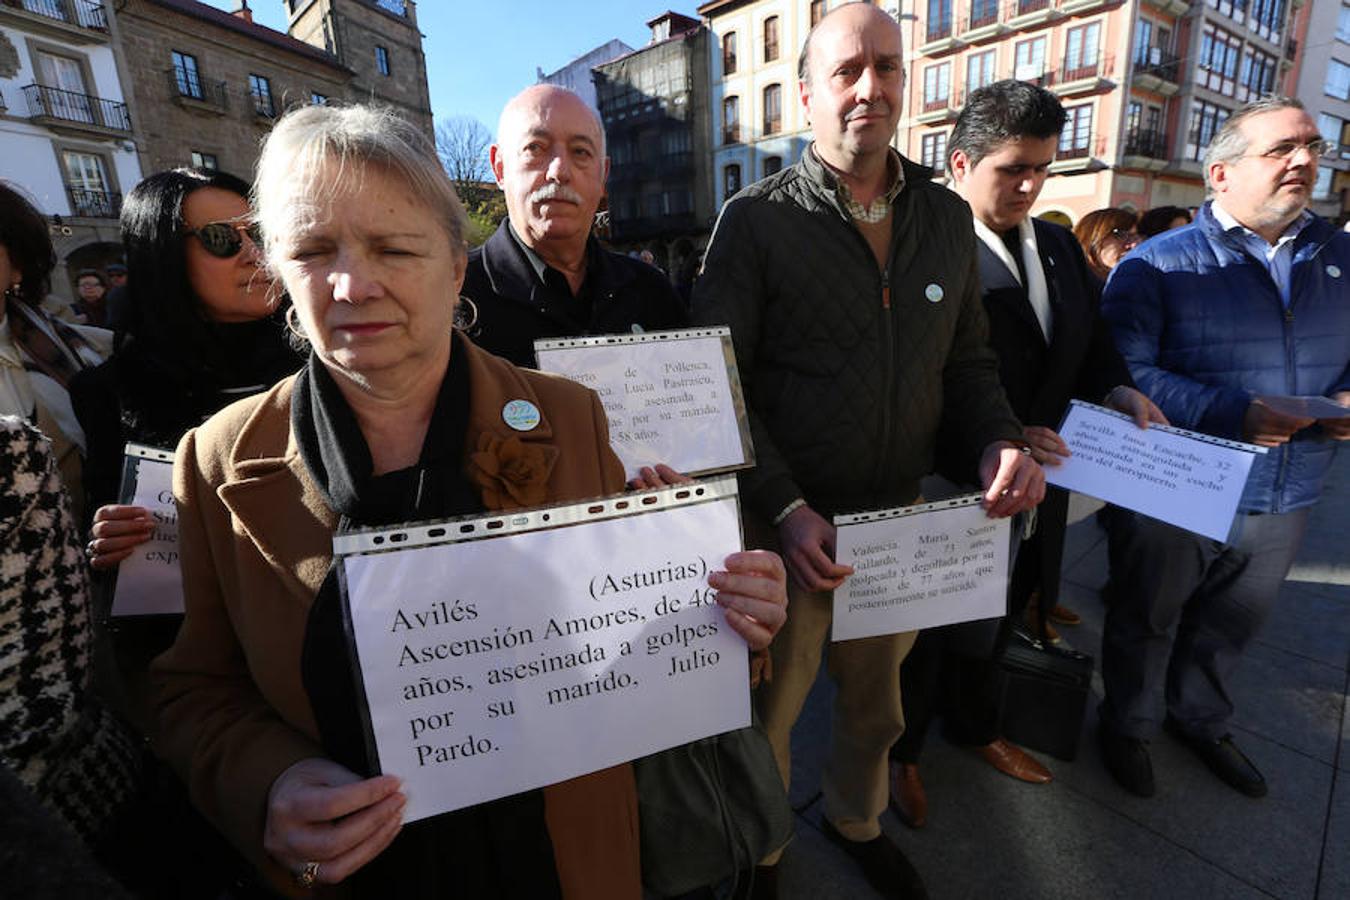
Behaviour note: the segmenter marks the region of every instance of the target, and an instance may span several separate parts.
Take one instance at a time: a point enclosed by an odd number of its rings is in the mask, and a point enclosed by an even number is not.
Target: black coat
[[[1134,384],[1100,313],[1100,283],[1092,276],[1078,242],[1066,228],[1039,220],[1033,222],[1052,313],[1051,341],[1047,344],[1025,289],[1000,258],[981,241],[975,243],[984,305],[990,325],[990,344],[998,356],[1000,379],[1012,408],[1022,423],[1057,428],[1072,398],[1100,404],[1112,387]],[[1056,603],[1066,526],[1068,493],[1052,487],[1039,509],[1036,539],[1022,547],[1009,596],[1014,610],[1024,604],[1030,591],[1039,587],[1047,608]],[[960,464],[943,466],[943,474],[957,482],[974,482],[976,459],[948,452],[939,459]],[[955,441],[944,441],[944,446],[955,448]]]
[[[586,286],[593,300],[589,322],[581,323],[567,313],[556,294],[542,283],[504,220],[498,230],[481,246],[470,251],[462,296],[470,300],[474,310],[461,310],[461,317],[474,319],[465,329],[477,345],[522,367],[536,366],[533,342],[537,339],[684,328],[688,323],[688,310],[662,272],[640,261],[602,248],[590,238]]]
[[[985,307],[990,323],[990,343],[1000,358],[1000,378],[1013,410],[1024,424],[1057,428],[1072,398],[1099,403],[1117,385],[1133,385],[1127,367],[1115,347],[1108,327],[1100,313],[1100,286],[1091,274],[1078,242],[1066,228],[1039,220],[1032,220],[1046,278],[1052,314],[1052,339],[1047,346],[1026,292],[1006,266],[982,241],[976,245]]]

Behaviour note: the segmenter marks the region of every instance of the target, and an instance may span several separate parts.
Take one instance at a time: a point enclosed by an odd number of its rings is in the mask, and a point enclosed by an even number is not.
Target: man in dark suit
[[[971,206],[983,300],[990,324],[990,342],[999,357],[1001,382],[1038,463],[1054,466],[1069,450],[1055,431],[1073,397],[1104,404],[1133,416],[1139,425],[1166,421],[1156,407],[1136,389],[1098,311],[1099,296],[1078,243],[1067,229],[1028,217],[1055,157],[1066,115],[1053,93],[1024,82],[1009,79],[980,88],[969,97],[949,140],[949,160],[954,190]],[[923,823],[926,802],[917,768],[919,753],[940,685],[954,692],[947,728],[958,741],[974,746],[987,761],[1009,776],[1033,783],[1047,783],[1052,776],[1039,762],[998,736],[997,665],[987,647],[971,656],[969,630],[956,627],[922,632],[901,673],[908,729],[893,752],[892,797],[903,820],[915,827]],[[1051,487],[1038,511],[1037,531],[1020,547],[1009,590],[1010,617],[1020,614],[1034,591],[1040,591],[1040,610],[1056,608],[1068,502],[1067,492]],[[942,474],[958,482],[972,482],[976,461],[958,452],[939,453]],[[994,656],[1009,630],[1006,621],[994,643]]]

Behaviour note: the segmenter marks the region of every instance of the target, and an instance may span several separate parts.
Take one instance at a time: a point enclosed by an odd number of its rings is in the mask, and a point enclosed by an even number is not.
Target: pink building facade
[[[1035,82],[1058,94],[1069,115],[1057,157],[1034,214],[1072,223],[1091,210],[1117,205],[1141,211],[1158,205],[1197,206],[1205,197],[1200,159],[1216,129],[1237,106],[1266,93],[1292,93],[1291,64],[1297,49],[1288,39],[1292,12],[1286,0],[917,0],[913,14],[901,16],[910,58],[905,117],[900,124],[899,147],[907,155],[943,171],[951,128],[969,92],[998,79],[1016,78]]]

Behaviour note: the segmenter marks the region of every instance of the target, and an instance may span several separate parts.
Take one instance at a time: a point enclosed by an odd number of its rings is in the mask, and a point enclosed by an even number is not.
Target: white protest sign
[[[1255,454],[1265,452],[1264,448],[1169,426],[1153,425],[1140,430],[1128,415],[1076,400],[1071,405],[1058,432],[1073,453],[1058,465],[1044,467],[1048,483],[1070,490],[1077,491],[1220,541],[1227,539]]]
[[[403,778],[408,822],[554,783],[750,724],[748,652],[744,641],[730,629],[706,579],[741,543],[735,478],[555,508],[335,537],[334,552],[341,559],[345,604],[368,712],[367,731],[380,771]]]
[[[729,471],[754,464],[746,413],[728,327],[535,341],[536,356],[540,370],[565,376],[597,391],[607,414],[612,448],[623,463],[627,478],[636,476],[641,467],[664,463],[681,472],[695,475]]]
[[[126,444],[121,502],[146,508],[156,522],[150,540],[137,546],[132,554],[118,565],[111,615],[116,617],[184,613],[184,604],[178,542],[177,511],[172,491],[173,451],[134,444]]]
[[[840,641],[909,631],[1005,615],[1010,546],[1010,518],[990,519],[980,505],[981,494],[974,494],[926,504],[836,517],[836,560],[856,570],[834,594],[832,640]]]

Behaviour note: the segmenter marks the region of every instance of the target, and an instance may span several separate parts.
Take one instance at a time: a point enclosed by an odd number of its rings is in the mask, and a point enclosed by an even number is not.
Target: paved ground
[[[1105,770],[1095,740],[1095,700],[1091,701],[1079,757],[1072,764],[1040,756],[1056,775],[1050,786],[1025,785],[999,774],[968,751],[945,742],[934,727],[921,768],[929,798],[929,823],[922,830],[910,831],[888,812],[882,822],[924,875],[934,898],[1288,898],[1302,900],[1350,898],[1350,615],[1350,453],[1342,452],[1271,623],[1247,656],[1233,685],[1237,708],[1234,737],[1267,777],[1271,795],[1255,801],[1228,789],[1172,738],[1161,735],[1151,746],[1159,790],[1153,799],[1134,798],[1115,785]],[[795,732],[792,800],[800,810],[796,838],[783,860],[782,896],[790,900],[876,897],[849,859],[819,832],[818,778],[829,731],[829,683],[821,677]],[[1090,515],[1071,527],[1066,552],[1064,602],[1084,615],[1084,625],[1063,630],[1069,643],[1096,656],[1104,611],[1097,593],[1106,577],[1105,537]],[[1094,677],[1095,696],[1101,696],[1100,678]]]

